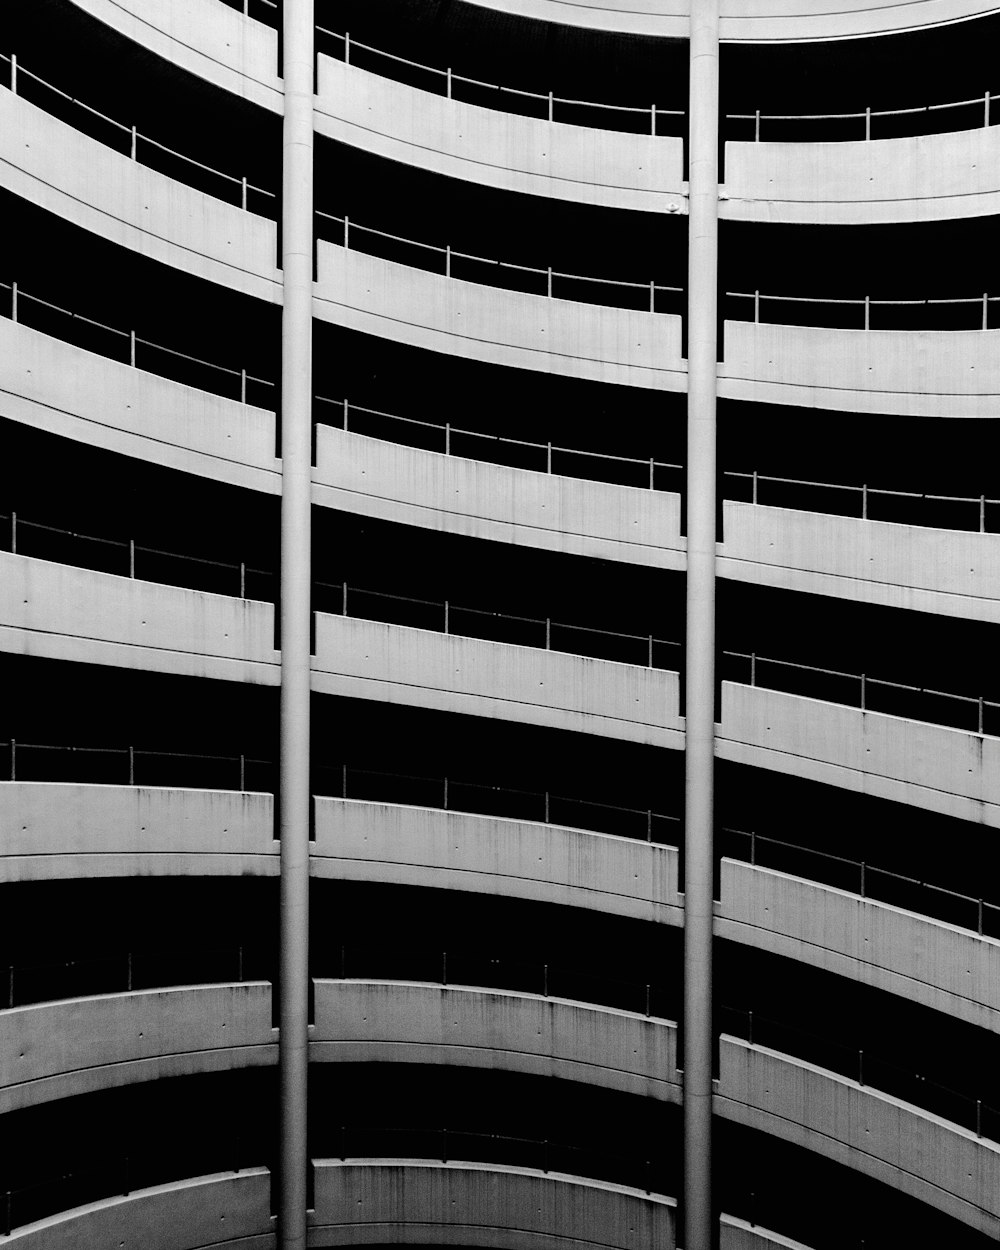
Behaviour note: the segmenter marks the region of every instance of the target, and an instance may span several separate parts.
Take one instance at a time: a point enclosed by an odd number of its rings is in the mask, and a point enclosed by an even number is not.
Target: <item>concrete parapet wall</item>
[[[521,193],[640,211],[677,211],[684,205],[681,139],[594,129],[480,107],[402,83],[320,55],[317,132],[378,155],[441,174]]]
[[[277,1243],[270,1208],[271,1175],[265,1168],[249,1168],[237,1173],[219,1173],[175,1182],[92,1203],[13,1230],[5,1245],[27,1250],[119,1250],[199,1250],[220,1246],[232,1250],[275,1250]]]
[[[799,1060],[723,1035],[720,1044],[720,1077],[715,1102],[716,1112],[728,1119],[820,1153],[930,1205],[993,1238],[1000,1237],[1000,1146],[909,1104]]]
[[[276,1031],[271,1028],[271,984],[263,982],[172,987],[49,1002],[0,1011],[0,1113],[137,1082],[276,1063],[277,1055]]]
[[[684,540],[680,536],[680,495],[503,466],[382,441],[324,426],[318,427],[315,502],[392,521],[520,545],[670,569],[682,569]]]
[[[563,999],[480,988],[391,981],[315,981],[315,1020],[310,1032],[311,1061],[433,1063],[507,1070],[579,1082],[676,1103],[680,1101],[679,1077],[676,1070],[676,1025],[664,1020]]]
[[[660,390],[683,391],[686,384],[686,364],[680,356],[681,320],[677,315],[655,314],[524,293],[447,277],[437,274],[319,241],[315,317],[352,330],[454,356],[580,378]]]
[[[273,797],[269,794],[104,785],[27,782],[0,783],[0,824],[5,836],[0,860],[0,881],[17,881],[117,876],[276,875],[279,845],[274,839]]]
[[[678,715],[678,674],[537,648],[506,644],[347,617],[317,614],[312,689],[321,692],[510,720],[671,747],[682,746],[682,719]]]
[[[843,787],[1000,828],[1000,739],[763,688],[722,682],[722,724],[717,741],[717,757]]]
[[[417,885],[503,895],[584,908],[668,924],[681,924],[681,901],[677,888],[678,856],[677,849],[558,826],[459,813],[317,797],[312,869],[314,876]]]
[[[1000,1032],[1000,941],[869,898],[743,862],[723,858],[721,868],[721,903],[717,903],[716,933],[721,937],[758,947],[891,992],[994,1032]],[[968,904],[971,922],[974,904]]]

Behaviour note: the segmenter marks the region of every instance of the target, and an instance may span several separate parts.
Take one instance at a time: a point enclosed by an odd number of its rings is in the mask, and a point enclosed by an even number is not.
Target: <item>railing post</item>
[[[18,285],[15,280],[12,284],[12,321],[17,324],[18,318]]]
[[[545,623],[545,649],[550,651],[551,637],[551,619],[547,616]]]
[[[645,1014],[647,1018],[651,1016],[651,984],[647,982],[646,989]]]
[[[451,437],[450,422],[445,422],[445,454],[450,456],[451,452],[450,442],[451,444]]]
[[[135,368],[136,362],[136,337],[135,332],[133,329],[130,333],[130,366]]]
[[[244,367],[241,371],[241,377],[240,400],[241,404],[245,406],[246,402],[246,391],[247,375],[246,370]]]
[[[865,140],[870,142],[871,136],[871,109],[869,106],[866,110],[865,133]]]
[[[12,511],[11,518],[11,550],[12,554],[17,554],[17,516],[16,511]]]
[[[867,493],[867,484],[863,482],[862,489],[862,519],[867,519],[868,494]]]
[[[14,965],[10,965],[8,969],[8,1004],[9,1008],[13,1008],[14,1004]]]
[[[547,297],[551,299],[553,286],[552,282],[553,276],[552,267],[549,265],[547,272]]]
[[[756,862],[756,835],[754,830],[750,830],[750,862],[751,866],[755,866]]]
[[[655,281],[651,280],[650,283],[650,296],[649,313],[655,313]]]
[[[651,491],[655,490],[655,461],[652,456],[650,459],[649,488]]]
[[[11,91],[15,96],[17,93],[17,59],[16,54],[12,54],[10,59],[11,63]]]
[[[348,614],[348,586],[345,581],[342,585],[342,615],[346,617]]]
[[[866,865],[865,861],[861,861],[860,866],[860,895],[862,898],[866,897]]]
[[[554,120],[554,94],[552,90],[548,94],[548,121],[551,122]]]
[[[866,295],[864,303],[864,328],[866,332],[870,329],[870,297]]]
[[[548,824],[550,821],[550,795],[548,789],[544,793],[544,823]]]
[[[245,754],[241,752],[239,759],[240,765],[239,788],[241,793],[246,791],[245,778]]]
[[[134,162],[137,158],[137,128],[134,124],[131,129],[130,144],[130,157]]]
[[[12,738],[10,741],[11,767],[11,781],[16,781],[16,740]]]
[[[990,119],[990,115],[991,93],[986,90],[984,98],[984,127],[988,128],[991,124]]]
[[[446,98],[451,99],[452,97],[452,69],[449,65],[446,72]]]
[[[984,699],[981,695],[978,700],[978,732],[979,736],[983,736],[984,732]]]
[[[988,292],[983,292],[982,313],[982,330],[988,330]]]
[[[446,598],[444,602],[444,627],[443,631],[446,635],[449,634],[449,602]]]
[[[448,811],[448,779],[446,775],[443,779],[443,810]]]
[[[130,948],[127,953],[127,967],[126,971],[127,975],[127,991],[131,993],[133,986],[133,956]]]
[[[647,834],[647,843],[652,843],[652,823],[653,825],[652,817],[653,815],[651,808],[647,810],[647,826],[646,830]]]
[[[758,471],[754,470],[752,476],[752,504],[756,505],[758,502]]]
[[[651,669],[654,667],[653,657],[654,643],[654,636],[650,635],[648,638],[648,668]]]
[[[244,561],[241,561],[240,566],[240,599],[246,599],[246,587],[245,582],[246,566]]]
[[[134,770],[134,746],[130,744],[128,748],[129,776],[128,784],[132,787],[135,783]]]
[[[863,1057],[863,1049],[859,1049],[858,1054],[859,1065],[858,1074],[858,1079],[859,1085],[864,1086]]]
[[[341,797],[346,800],[348,796],[348,768],[345,762],[342,766],[342,793]]]
[[[546,471],[550,476],[552,472],[552,444],[550,440],[547,444]]]
[[[752,1045],[753,1043],[753,1010],[748,1010],[748,1043]]]
[[[345,65],[350,65],[350,36],[349,31],[345,31],[344,40],[344,61]]]
[[[866,674],[862,673],[860,676],[860,710],[865,711],[866,709]]]
[[[750,679],[751,688],[755,686],[756,666],[756,657],[755,653],[751,653],[750,660],[751,660]]]
[[[349,250],[349,218],[345,213],[344,222],[344,240],[343,245],[345,250]]]
[[[450,278],[451,274],[451,251],[450,244],[447,244],[445,250],[445,276]]]
[[[447,953],[446,950],[442,952],[442,985],[447,987]]]
[[[754,324],[760,324],[760,291],[755,289],[754,296]]]
[[[759,108],[755,112],[755,129],[754,142],[760,142],[760,128],[761,114]]]
[[[982,1103],[980,1099],[976,1099],[976,1134],[977,1138],[981,1138],[982,1134],[981,1129],[981,1121]]]
[[[548,965],[546,962],[543,966],[543,996],[548,997]]]
[[[984,930],[984,913],[983,900],[981,897],[978,901],[978,920],[977,929],[979,936],[983,936]]]
[[[135,579],[135,543],[134,539],[129,539],[129,575],[130,579]]]

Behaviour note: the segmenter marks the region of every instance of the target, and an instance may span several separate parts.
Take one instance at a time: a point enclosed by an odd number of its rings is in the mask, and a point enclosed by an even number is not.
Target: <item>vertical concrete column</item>
[[[279,1243],[283,1250],[303,1250],[306,1244],[309,834],[310,830],[311,524],[314,25],[314,0],[283,0],[284,110],[282,144],[282,248],[283,288],[281,384],[281,441],[282,475],[280,609],[281,637],[280,742],[280,1000],[279,1009],[280,1167]]]
[[[712,980],[716,543],[716,419],[717,351],[719,0],[691,0],[690,22],[688,348],[686,652],[685,716],[686,720],[685,794],[683,1115],[684,1130],[684,1250],[709,1250],[713,1243],[711,1156],[712,1124]]]

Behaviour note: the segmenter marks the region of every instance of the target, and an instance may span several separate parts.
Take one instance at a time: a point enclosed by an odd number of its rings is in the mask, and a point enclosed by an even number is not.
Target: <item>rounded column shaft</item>
[[[283,293],[281,383],[281,446],[282,470],[280,611],[281,635],[280,745],[280,973],[279,980],[280,1192],[278,1232],[281,1250],[301,1250],[306,1242],[308,999],[308,919],[310,780],[311,486],[312,398],[314,9],[313,0],[283,0],[284,102],[282,168],[282,241]]]
[[[688,346],[686,653],[685,715],[686,721],[685,793],[683,1122],[684,1132],[683,1244],[686,1250],[709,1250],[713,1243],[711,1163],[713,1023],[712,1014],[713,833],[714,742],[715,729],[716,461],[719,25],[718,0],[691,0],[690,67]]]

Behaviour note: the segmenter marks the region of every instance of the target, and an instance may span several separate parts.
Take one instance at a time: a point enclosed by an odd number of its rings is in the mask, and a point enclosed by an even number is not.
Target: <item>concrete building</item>
[[[7,0],[0,18],[2,154],[0,725],[0,1241],[21,1247],[244,1248],[409,1244],[578,1250],[985,1247],[1000,1237],[1000,907],[995,840],[1000,820],[1000,498],[994,470],[1000,399],[1000,144],[992,95],[1000,10],[975,0],[283,0],[52,0]]]

